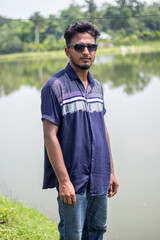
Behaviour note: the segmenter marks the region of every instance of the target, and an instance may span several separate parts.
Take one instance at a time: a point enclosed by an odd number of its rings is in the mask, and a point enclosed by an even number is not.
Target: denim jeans
[[[60,234],[60,240],[101,240],[103,239],[103,235],[106,231],[107,209],[107,192],[102,195],[98,196],[90,196],[89,190],[88,190],[83,194],[76,194],[76,205],[70,205],[66,204],[62,201],[61,200],[59,196],[58,195],[58,200],[60,220],[58,227]]]

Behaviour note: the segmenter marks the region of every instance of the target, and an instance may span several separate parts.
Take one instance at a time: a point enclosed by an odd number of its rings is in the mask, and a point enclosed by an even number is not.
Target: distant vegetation
[[[58,50],[64,48],[65,44],[63,38],[63,33],[65,29],[70,23],[78,21],[89,21],[93,23],[103,32],[102,37],[100,40],[102,47],[107,47],[121,45],[132,45],[140,42],[141,41],[160,41],[160,3],[154,3],[151,5],[147,5],[147,3],[139,0],[115,0],[113,5],[108,3],[104,3],[101,8],[97,8],[94,0],[85,0],[85,6],[81,6],[74,2],[68,8],[61,11],[59,15],[51,15],[45,19],[39,12],[35,12],[28,20],[9,19],[0,15],[0,54],[3,54],[19,52],[48,51]]]
[[[0,196],[0,239],[3,240],[43,240],[57,240],[59,239],[59,235],[57,225],[47,219],[47,217],[41,214],[37,211],[35,209],[29,208],[16,201],[12,201]]]

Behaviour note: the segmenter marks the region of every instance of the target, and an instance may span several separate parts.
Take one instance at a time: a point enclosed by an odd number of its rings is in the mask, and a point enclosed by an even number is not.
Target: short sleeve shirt
[[[84,193],[89,183],[90,195],[101,195],[109,189],[110,183],[110,154],[106,136],[104,120],[104,115],[106,111],[104,105],[102,85],[88,72],[88,86],[86,91],[83,84],[69,63],[66,68],[56,74],[49,79],[44,86],[41,92],[41,104],[42,120],[45,119],[58,126],[57,137],[61,147],[64,160],[70,179],[75,189],[76,193]],[[51,165],[45,147],[44,158],[44,176],[43,187],[44,189],[49,188],[58,187],[58,181]]]

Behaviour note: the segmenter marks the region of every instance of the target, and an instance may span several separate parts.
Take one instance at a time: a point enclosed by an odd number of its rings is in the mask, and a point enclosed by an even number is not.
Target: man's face
[[[91,44],[95,44],[95,39],[88,33],[80,33],[76,35],[72,38],[70,43],[70,48],[67,48],[65,49],[67,57],[70,58],[70,62],[71,66],[76,67],[80,69],[81,69],[85,70],[90,68],[91,64],[94,62],[96,54],[96,51],[89,51],[87,47],[86,46],[82,52],[77,52],[74,47],[75,46],[71,46],[71,45],[76,44],[85,44],[83,45]]]

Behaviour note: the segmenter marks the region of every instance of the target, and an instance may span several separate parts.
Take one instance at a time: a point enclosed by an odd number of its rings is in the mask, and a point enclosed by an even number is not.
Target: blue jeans
[[[58,227],[60,234],[60,240],[101,240],[103,239],[103,235],[106,231],[107,209],[107,192],[102,195],[98,196],[90,196],[89,190],[88,190],[83,194],[76,194],[76,205],[70,205],[66,204],[62,201],[61,200],[59,196],[58,195],[58,200],[60,220]]]

